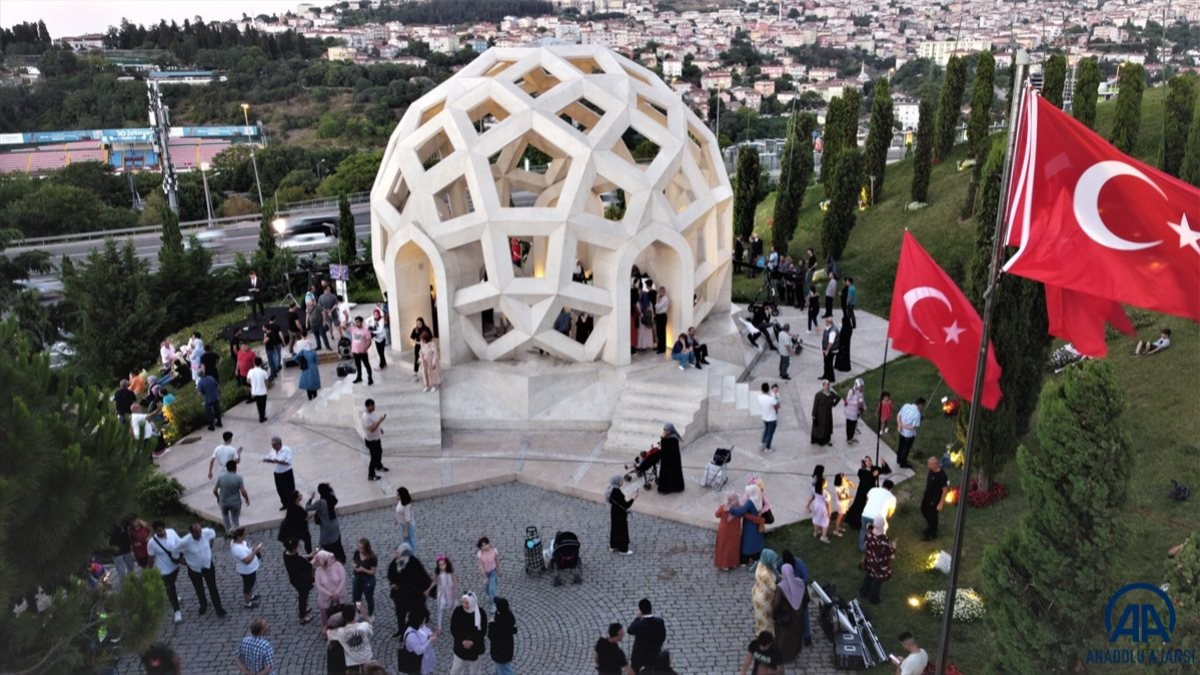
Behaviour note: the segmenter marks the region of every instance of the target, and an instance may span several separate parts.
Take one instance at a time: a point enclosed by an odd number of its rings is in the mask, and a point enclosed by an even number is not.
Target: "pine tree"
[[[1181,165],[1180,178],[1185,181],[1200,188],[1200,105],[1196,105],[1185,147],[1184,157]]]
[[[759,154],[754,147],[747,145],[739,147],[734,189],[734,232],[740,235],[747,241],[754,230],[755,216],[759,196],[758,191],[759,175],[761,171]]]
[[[273,226],[273,221],[275,218],[274,207],[269,203],[262,205],[257,254],[269,263],[274,258],[277,246]]]
[[[1121,420],[1125,405],[1123,391],[1108,360],[1089,360],[1065,370],[1061,380],[1044,392],[1039,406],[1038,445],[1021,447],[1017,456],[1027,507],[1017,527],[1009,530],[999,543],[985,549],[981,566],[984,594],[989,603],[985,619],[991,631],[997,669],[1015,673],[1075,672],[1082,652],[1095,641],[1097,632],[1097,589],[1115,588],[1128,580],[1121,576],[1114,557],[1122,549],[1124,529],[1122,507],[1126,501],[1134,453]]]
[[[160,208],[162,223],[162,242],[158,256],[159,265],[154,275],[157,296],[164,313],[164,328],[172,331],[208,315],[214,295],[210,279],[212,255],[193,237],[190,247],[185,248],[179,226],[178,215],[164,204]]]
[[[927,97],[919,102],[919,120],[916,138],[916,146],[914,152],[914,163],[911,190],[911,199],[915,202],[926,203],[928,196],[928,188],[931,175],[932,165],[934,120],[933,103]]]
[[[1061,54],[1054,54],[1044,63],[1043,72],[1042,97],[1048,102],[1059,108],[1063,107],[1064,90],[1066,77],[1067,63],[1065,55]]]
[[[159,209],[159,216],[161,220],[161,242],[158,257],[160,266],[169,264],[173,261],[182,260],[185,252],[180,228],[178,215],[163,203]]]
[[[836,173],[836,164],[838,155],[844,145],[844,140],[846,135],[842,129],[846,119],[845,111],[845,101],[841,96],[831,98],[826,111],[826,121],[822,136],[821,181],[825,186],[826,197],[830,196]]]
[[[813,173],[812,133],[817,122],[810,112],[792,114],[789,125],[788,139],[784,150],[778,189],[773,215],[772,248],[786,252],[797,225],[806,190]]]
[[[73,265],[70,271],[63,270],[64,295],[68,306],[76,309],[69,319],[73,326],[72,345],[77,353],[72,362],[80,366],[78,371],[96,379],[109,378],[118,379],[134,367],[144,365],[157,351],[165,320],[164,302],[154,293],[157,287],[145,261],[138,257],[131,241],[118,248],[115,240],[107,239],[102,250],[93,249],[88,255],[85,263]]]
[[[965,87],[966,71],[966,62],[956,56],[952,56],[947,63],[945,79],[942,88],[938,105],[934,136],[933,157],[935,162],[943,161],[949,154],[953,147]]]
[[[1139,132],[1141,119],[1141,102],[1144,85],[1144,68],[1138,64],[1126,63],[1121,66],[1121,70],[1114,123],[1108,139],[1121,152],[1131,154],[1135,148]]]
[[[838,162],[837,175],[834,181],[832,198],[822,221],[821,234],[821,243],[826,256],[839,261],[849,240],[850,233],[856,222],[856,215],[861,187],[862,163],[862,154],[855,149],[843,151]]]
[[[0,324],[0,401],[0,447],[4,447],[4,460],[0,465],[0,483],[3,487],[4,508],[0,510],[0,606],[5,608],[0,614],[0,672],[102,672],[107,658],[87,641],[100,628],[98,612],[106,611],[108,634],[121,637],[121,651],[139,654],[158,636],[166,598],[157,572],[128,576],[119,592],[106,594],[90,591],[80,575],[90,554],[106,549],[108,529],[137,506],[141,486],[153,470],[146,449],[132,439],[129,428],[112,415],[108,397],[98,389],[79,386],[73,378],[60,376],[50,369],[48,355],[34,353],[13,320]],[[40,588],[53,599],[41,612],[34,597]]]
[[[339,251],[340,259],[346,264],[352,264],[357,258],[357,235],[355,227],[355,221],[347,195],[343,194],[339,197],[339,212],[338,227]]]
[[[1011,275],[1002,275],[996,285],[991,340],[1002,371],[1000,383],[1004,396],[995,410],[980,410],[974,467],[983,486],[987,488],[1016,452],[1018,442],[1028,430],[1044,377],[1044,366],[1050,341],[1042,284]],[[982,315],[993,247],[996,218],[999,209],[1005,146],[1004,140],[996,140],[992,146],[981,177],[982,192],[978,216],[976,246],[967,271],[966,294]],[[960,414],[957,433],[960,445],[965,443],[967,415]]]
[[[875,83],[871,116],[866,145],[864,163],[864,171],[869,181],[871,176],[875,178],[873,188],[869,190],[869,198],[875,204],[883,192],[888,152],[894,133],[893,127],[894,119],[893,103],[889,91],[888,79],[880,77]]]
[[[970,114],[968,122],[968,155],[975,160],[966,200],[961,215],[964,220],[974,215],[978,187],[983,167],[988,158],[988,147],[987,140],[991,116],[990,111],[994,96],[994,80],[995,62],[991,52],[985,51],[979,55],[973,89]]]
[[[1197,92],[1196,81],[1193,77],[1178,75],[1166,82],[1168,89],[1164,106],[1163,141],[1159,156],[1159,165],[1166,173],[1179,177],[1181,173],[1186,143],[1180,141],[1187,138],[1188,129],[1192,122]]]
[[[1077,63],[1075,89],[1072,99],[1072,113],[1075,119],[1094,130],[1095,125],[1096,105],[1101,74],[1095,58],[1086,58]]]

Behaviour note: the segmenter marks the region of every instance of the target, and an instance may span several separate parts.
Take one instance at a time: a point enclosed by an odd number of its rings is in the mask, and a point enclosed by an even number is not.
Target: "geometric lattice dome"
[[[492,49],[414,103],[393,132],[371,195],[373,263],[391,302],[394,338],[406,342],[416,316],[436,323],[444,361],[502,360],[535,346],[571,361],[604,360],[617,366],[630,360],[630,273],[635,264],[667,289],[672,300],[668,328],[672,336],[713,312],[728,309],[731,282],[732,190],[711,131],[652,71],[597,45]],[[594,330],[583,344],[552,329],[561,309],[594,316]],[[528,251],[523,260],[512,255],[514,244]],[[580,267],[588,273],[582,282],[575,273]]]

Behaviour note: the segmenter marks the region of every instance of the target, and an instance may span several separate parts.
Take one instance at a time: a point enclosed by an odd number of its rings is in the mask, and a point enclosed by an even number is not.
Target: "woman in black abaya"
[[[844,318],[839,332],[838,343],[838,351],[835,357],[834,368],[838,371],[847,372],[851,370],[851,341],[853,330],[849,320]]]
[[[685,487],[681,463],[680,444],[680,436],[673,424],[668,423],[664,425],[660,442],[660,457],[657,490],[663,494],[670,494],[684,491]]]

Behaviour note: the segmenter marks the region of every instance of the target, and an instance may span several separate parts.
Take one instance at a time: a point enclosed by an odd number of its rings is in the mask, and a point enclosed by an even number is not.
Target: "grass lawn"
[[[1200,326],[1181,319],[1152,315],[1152,325],[1139,329],[1139,337],[1154,337],[1163,324],[1173,329],[1173,347],[1164,354],[1147,358],[1130,358],[1132,342],[1124,337],[1110,341],[1111,360],[1128,398],[1128,410],[1123,419],[1136,457],[1124,519],[1128,529],[1112,575],[1116,585],[1137,581],[1161,584],[1165,575],[1167,548],[1182,542],[1200,518],[1200,502],[1177,503],[1167,499],[1172,477],[1196,489],[1200,486],[1200,420],[1200,397],[1194,383],[1200,380]],[[940,413],[940,398],[950,393],[931,364],[907,356],[888,366],[886,386],[897,406],[921,396],[930,401],[912,456],[918,474],[898,487],[900,508],[889,529],[898,544],[894,578],[883,586],[883,604],[869,611],[886,650],[898,651],[894,636],[911,629],[934,658],[941,617],[908,606],[907,597],[945,588],[946,576],[924,568],[931,553],[952,548],[955,507],[942,511],[941,537],[936,543],[919,541],[925,524],[918,507],[925,474],[923,458],[943,454],[954,438],[955,420]],[[952,277],[960,280],[975,239],[975,222],[957,222],[970,174],[954,170],[964,150],[960,145],[953,157],[933,169],[927,209],[905,213],[913,168],[910,159],[889,166],[880,204],[860,214],[841,264],[846,275],[854,276],[859,287],[859,304],[864,310],[887,316],[901,235],[906,226]],[[813,577],[825,586],[836,585],[843,597],[854,597],[863,575],[857,568],[860,555],[850,534],[826,546],[811,538],[811,525],[803,523],[769,534],[767,545],[778,550],[789,548],[805,560]],[[1010,497],[990,507],[969,509],[959,586],[982,589],[978,566],[983,550],[1020,522],[1027,506],[1014,459],[999,478],[1009,489]],[[966,673],[981,673],[996,652],[985,620],[972,624],[954,625],[950,658]],[[1144,94],[1142,132],[1134,155],[1153,164],[1162,138],[1162,87]],[[819,247],[821,185],[810,188],[789,253],[796,256],[808,247]],[[1114,587],[1094,590],[1095,639],[1083,647],[1105,648],[1104,607]],[[774,194],[759,206],[755,230],[769,243]],[[870,415],[875,415],[882,371],[865,373]],[[734,279],[735,300],[749,299],[761,285],[761,279]],[[1103,134],[1111,124],[1113,104],[1100,104],[1097,125]],[[962,473],[951,468],[951,484],[957,486]],[[1140,672],[1130,668],[1106,667],[1105,672]],[[895,425],[884,441],[896,446]],[[873,447],[862,445],[856,452],[873,455]],[[1024,442],[1037,443],[1034,429]],[[1058,377],[1049,373],[1048,386]]]

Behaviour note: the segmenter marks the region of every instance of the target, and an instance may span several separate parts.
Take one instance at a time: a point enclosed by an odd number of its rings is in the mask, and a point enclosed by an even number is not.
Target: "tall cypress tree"
[[[836,260],[840,260],[856,221],[859,193],[861,189],[862,155],[855,149],[849,149],[842,152],[838,161],[837,174],[834,180],[833,193],[828,209],[823,218],[821,232],[821,243],[826,256]]]
[[[1166,173],[1179,177],[1181,173],[1186,143],[1179,141],[1186,138],[1192,121],[1197,95],[1196,81],[1193,77],[1178,75],[1167,81],[1168,89],[1164,106],[1163,142],[1159,155],[1159,165]]]
[[[934,123],[933,103],[927,98],[923,98],[919,104],[919,118],[914,155],[914,164],[911,188],[911,201],[923,203],[927,201],[931,170]]]
[[[990,112],[994,96],[995,61],[990,51],[981,52],[978,60],[971,102],[971,110],[968,122],[968,155],[975,160],[962,214],[963,219],[969,218],[975,211],[976,197],[983,166],[988,156],[988,146],[986,142],[991,117]]]
[[[1123,391],[1108,360],[1087,360],[1064,371],[1062,379],[1041,395],[1037,446],[1022,446],[1017,455],[1027,506],[1019,524],[984,552],[981,567],[984,593],[990,603],[985,618],[991,632],[997,668],[1016,673],[1075,672],[1082,653],[1095,642],[1097,633],[1097,591],[1126,583],[1114,561],[1122,547],[1124,530],[1122,508],[1126,501],[1134,450],[1124,429],[1122,414],[1126,406]]]
[[[783,252],[787,251],[798,222],[799,211],[802,206],[806,190],[813,173],[812,133],[817,122],[810,112],[793,114],[790,120],[788,138],[785,146],[776,200],[773,214],[772,247]]]
[[[1140,128],[1141,116],[1141,102],[1144,85],[1144,69],[1140,64],[1127,63],[1122,65],[1121,70],[1114,123],[1108,139],[1121,152],[1131,154],[1135,148]]]
[[[1185,181],[1200,188],[1200,105],[1196,105],[1192,121],[1185,147],[1184,157],[1181,165],[1180,178]]]
[[[866,144],[864,163],[864,171],[869,181],[871,175],[875,177],[873,189],[869,191],[869,197],[875,204],[883,191],[888,152],[893,136],[894,115],[892,98],[889,92],[889,84],[886,78],[881,77],[875,82],[871,118]]]
[[[357,239],[354,218],[347,195],[343,193],[339,198],[339,213],[338,226],[339,252],[345,265],[353,263],[357,257]]]
[[[1044,377],[1044,365],[1050,341],[1043,285],[1012,275],[1002,275],[996,286],[991,341],[1002,370],[1000,385],[1004,395],[996,410],[980,410],[975,470],[986,488],[1016,452],[1018,442],[1028,430]],[[981,179],[982,191],[978,216],[976,246],[968,266],[966,294],[982,315],[993,247],[996,217],[1001,204],[1001,190],[1005,145],[1001,139],[992,145]],[[960,443],[965,443],[967,415],[959,415],[958,435]]]
[[[160,248],[158,258],[160,267],[164,267],[181,260],[185,254],[183,240],[180,228],[178,215],[164,204],[159,208],[159,213],[162,223]]]
[[[832,193],[832,186],[836,176],[836,165],[838,155],[844,146],[845,133],[842,129],[846,121],[845,108],[845,101],[841,96],[831,98],[826,111],[826,120],[822,138],[823,149],[821,163],[821,182],[825,185],[826,197]]]
[[[758,184],[761,171],[759,154],[755,148],[748,145],[739,147],[734,189],[734,227],[735,233],[742,236],[744,240],[748,240],[754,229],[755,214],[758,201]]]
[[[1043,75],[1042,96],[1048,102],[1059,108],[1063,107],[1064,90],[1066,77],[1067,63],[1065,55],[1061,54],[1053,54],[1045,63],[1043,67]]]
[[[1072,100],[1072,113],[1075,119],[1092,129],[1095,127],[1096,105],[1101,74],[1095,58],[1086,58],[1077,63],[1075,88]]]
[[[966,71],[966,62],[955,55],[947,62],[946,73],[940,96],[935,126],[933,152],[933,160],[939,162],[944,160],[952,150],[965,87]]]
[[[273,206],[269,203],[262,205],[257,253],[268,263],[274,258],[276,251],[276,241],[272,223],[275,214]]]

